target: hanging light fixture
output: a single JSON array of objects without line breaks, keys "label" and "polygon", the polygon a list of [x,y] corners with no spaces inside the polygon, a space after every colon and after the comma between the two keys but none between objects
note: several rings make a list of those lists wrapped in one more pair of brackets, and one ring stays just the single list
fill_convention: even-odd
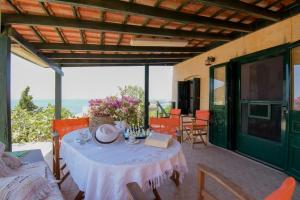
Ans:
[{"label": "hanging light fixture", "polygon": [[213,64],[212,63],[216,62],[215,61],[215,57],[212,56],[208,56],[206,60],[205,61],[205,65],[209,66]]},{"label": "hanging light fixture", "polygon": [[183,47],[187,46],[188,42],[187,40],[180,40],[168,39],[150,38],[133,38],[132,40],[131,38],[130,45],[133,46],[150,46],[167,47]]}]

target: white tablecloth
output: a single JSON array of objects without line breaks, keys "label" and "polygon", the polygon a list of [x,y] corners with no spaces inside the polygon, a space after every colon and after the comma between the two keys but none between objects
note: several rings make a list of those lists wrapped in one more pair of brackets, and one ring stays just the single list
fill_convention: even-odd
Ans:
[{"label": "white tablecloth", "polygon": [[157,188],[166,179],[172,175],[173,170],[179,171],[181,182],[184,176],[188,171],[185,158],[180,145],[177,141],[173,140],[171,144],[167,149],[145,146],[143,139],[139,144],[133,145],[127,145],[123,139],[111,144],[98,145],[91,141],[83,145],[81,145],[75,141],[79,134],[79,129],[68,134],[62,139],[61,150],[61,155],[67,165],[72,177],[80,190],[85,191],[85,199],[90,200],[114,200],[125,199],[127,200],[128,196],[126,188],[126,184],[130,182],[136,182],[141,186],[144,191],[151,189],[149,181]]}]

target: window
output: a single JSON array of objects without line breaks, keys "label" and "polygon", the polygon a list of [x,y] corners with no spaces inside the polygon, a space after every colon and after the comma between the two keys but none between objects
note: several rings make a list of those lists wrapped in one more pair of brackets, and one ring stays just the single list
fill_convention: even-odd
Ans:
[{"label": "window", "polygon": [[293,97],[293,110],[295,110],[300,111],[300,47],[297,47],[292,50],[292,61],[293,79],[293,86],[292,91]]},{"label": "window", "polygon": [[225,76],[226,78],[225,70],[225,66],[223,66],[214,69],[213,88],[213,104],[216,105],[225,105]]},{"label": "window", "polygon": [[282,101],[283,95],[283,56],[279,56],[277,57],[269,58],[249,63],[243,64],[241,67],[241,100],[249,100],[253,101],[257,100],[264,101]]}]

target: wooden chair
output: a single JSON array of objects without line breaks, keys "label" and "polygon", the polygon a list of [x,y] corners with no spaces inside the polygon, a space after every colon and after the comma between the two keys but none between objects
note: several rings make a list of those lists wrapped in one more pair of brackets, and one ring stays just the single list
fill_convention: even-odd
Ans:
[{"label": "wooden chair", "polygon": [[160,133],[169,134],[173,136],[175,139],[177,136],[177,132],[179,131],[180,127],[180,118],[152,118],[152,116],[149,120],[149,124],[150,128],[151,129],[156,132]]},{"label": "wooden chair", "polygon": [[181,109],[171,109],[169,118],[176,118],[180,119],[181,113]]},{"label": "wooden chair", "polygon": [[[53,173],[55,177],[58,181],[59,186],[61,185],[64,180],[68,177],[70,173],[68,172],[64,174],[63,171],[65,169],[66,165],[60,166],[61,159],[59,149],[60,151],[60,142],[64,135],[68,134],[70,132],[78,129],[85,128],[89,126],[89,118],[79,118],[77,119],[73,119],[53,120],[52,123],[52,131],[53,131],[52,135],[53,145]],[[84,194],[81,190],[77,195],[76,200],[81,199],[83,198]]]},{"label": "wooden chair", "polygon": [[[198,110],[197,109],[195,118],[192,118],[192,121],[188,123],[182,125],[183,129],[183,132],[185,132],[187,136],[187,138],[192,145],[193,149],[194,148],[194,144],[199,144],[204,143],[202,144],[207,145],[208,141],[208,132],[210,120],[210,112],[207,110]],[[203,138],[205,135],[205,139]]]},{"label": "wooden chair", "polygon": [[292,197],[295,190],[296,182],[294,178],[293,177],[289,177],[285,179],[285,180],[280,187],[265,198],[264,200],[292,200]]},{"label": "wooden chair", "polygon": [[[237,200],[254,200],[256,199],[251,196],[250,196],[242,190],[240,186],[237,185],[221,174],[214,170],[209,167],[202,164],[198,164],[199,179],[200,187],[199,200],[203,200],[207,199],[212,200],[217,200],[217,198],[212,194],[208,192],[205,188],[205,176],[208,176],[234,195]],[[295,179],[292,177],[288,177],[282,184],[279,188],[266,197],[264,200],[292,200],[292,197],[295,189],[296,183]]]},{"label": "wooden chair", "polygon": [[[255,198],[249,195],[242,190],[241,187],[234,183],[224,176],[216,171],[207,166],[202,164],[198,164],[199,182],[199,190],[200,188],[198,199],[201,200],[218,200],[212,193],[208,192],[205,188],[205,180],[206,176],[208,176],[219,184],[223,187],[228,191],[232,193],[236,200],[255,200]],[[293,177],[287,177],[280,187],[265,198],[263,200],[292,200],[292,197],[295,190],[296,182]],[[141,189],[137,183],[133,182],[126,185],[129,195],[129,200],[147,200],[150,198],[144,194]]]},{"label": "wooden chair", "polygon": [[207,166],[202,164],[198,164],[199,185],[200,189],[199,196],[199,200],[203,200],[207,199],[212,200],[217,200],[217,198],[212,194],[205,189],[205,177],[208,176],[225,188],[227,190],[233,194],[238,200],[256,200],[250,196],[243,191],[239,186],[232,182],[221,174],[211,168]]},{"label": "wooden chair", "polygon": [[149,128],[154,131],[156,132],[160,132],[162,124],[161,126],[161,118],[151,117],[150,116],[149,123]]}]

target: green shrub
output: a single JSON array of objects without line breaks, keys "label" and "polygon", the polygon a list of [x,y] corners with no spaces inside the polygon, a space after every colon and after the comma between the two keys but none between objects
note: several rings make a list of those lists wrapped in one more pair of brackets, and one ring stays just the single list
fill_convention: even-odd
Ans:
[{"label": "green shrub", "polygon": [[19,99],[18,107],[19,107],[28,111],[33,111],[37,109],[39,107],[37,106],[33,103],[33,99],[32,95],[29,94],[30,90],[30,88],[28,85],[24,90],[23,92],[22,90],[20,101]]},{"label": "green shrub", "polygon": [[[12,139],[13,143],[35,142],[38,141],[49,141],[51,138],[51,122],[54,118],[55,112],[55,107],[49,104],[46,108],[39,108],[33,111],[29,111],[18,106],[12,111]],[[62,118],[69,118],[73,117],[72,113],[63,107],[62,112]]]}]

